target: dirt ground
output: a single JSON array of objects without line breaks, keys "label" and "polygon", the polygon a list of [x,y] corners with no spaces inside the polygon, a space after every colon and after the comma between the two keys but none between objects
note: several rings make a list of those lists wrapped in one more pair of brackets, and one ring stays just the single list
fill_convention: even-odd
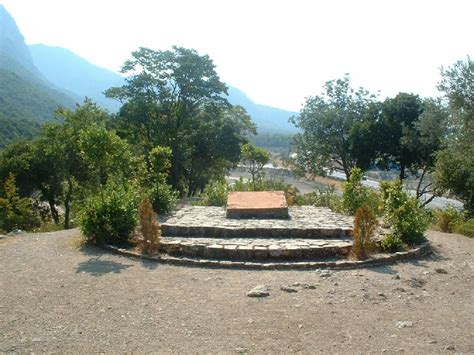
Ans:
[{"label": "dirt ground", "polygon": [[[422,260],[375,268],[344,271],[248,271],[192,268],[162,265],[134,260],[111,254],[92,247],[79,247],[78,230],[45,234],[33,234],[0,238],[0,352],[88,352],[231,353],[398,353],[474,353],[474,240],[458,235],[429,232],[429,238],[436,250],[435,254]],[[245,294],[256,285],[268,285],[270,296],[263,298],[250,298]],[[292,286],[284,291],[280,286]]]}]

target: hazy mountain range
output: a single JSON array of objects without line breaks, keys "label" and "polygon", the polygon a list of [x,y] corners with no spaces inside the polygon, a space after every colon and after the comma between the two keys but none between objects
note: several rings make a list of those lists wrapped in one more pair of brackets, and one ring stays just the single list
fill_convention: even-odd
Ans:
[{"label": "hazy mountain range", "polygon": [[[87,61],[68,49],[38,44],[27,46],[21,33],[14,20],[2,5],[0,6],[0,147],[5,144],[3,135],[11,133],[14,137],[20,135],[21,127],[25,127],[26,135],[33,134],[39,123],[52,119],[52,112],[60,105],[72,108],[76,102],[82,102],[85,96],[89,97],[103,107],[114,113],[121,107],[119,103],[104,96],[102,92],[111,87],[123,85],[124,79],[121,75],[110,70],[99,67]],[[294,132],[296,128],[288,122],[288,118],[296,113],[254,103],[245,93],[236,88],[229,86],[229,95],[228,100],[235,105],[240,105],[244,107],[257,125],[259,132],[284,133]]]}]

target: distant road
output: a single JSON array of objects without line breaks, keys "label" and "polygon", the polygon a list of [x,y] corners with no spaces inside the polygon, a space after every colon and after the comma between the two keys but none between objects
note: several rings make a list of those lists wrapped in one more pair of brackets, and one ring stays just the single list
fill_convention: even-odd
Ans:
[{"label": "distant road", "polygon": [[[320,188],[325,188],[327,185],[302,178],[300,179],[295,179],[290,171],[285,169],[277,168],[270,166],[265,166],[266,178],[272,179],[281,180],[296,187],[302,195],[316,191]],[[463,209],[463,204],[458,200],[442,197],[436,197],[426,206],[429,208],[444,208],[450,205],[458,209]],[[241,177],[245,179],[250,179],[250,174],[244,171],[235,170],[230,173],[228,179],[228,183],[237,180]],[[362,181],[364,185],[375,190],[379,190],[380,188],[378,180],[367,179]],[[337,171],[335,171],[327,175],[340,180],[345,180],[345,174]],[[414,196],[416,191],[409,190],[409,193]],[[432,196],[428,194],[422,198],[428,199]]]}]

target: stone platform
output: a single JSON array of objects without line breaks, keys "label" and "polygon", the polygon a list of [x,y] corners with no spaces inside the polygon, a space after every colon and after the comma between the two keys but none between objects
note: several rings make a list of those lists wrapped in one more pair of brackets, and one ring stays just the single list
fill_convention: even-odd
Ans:
[{"label": "stone platform", "polygon": [[226,216],[229,218],[267,218],[284,219],[289,217],[288,212],[288,207],[285,195],[283,191],[261,191],[255,192],[230,192],[228,195],[226,210]]},{"label": "stone platform", "polygon": [[329,239],[256,239],[244,238],[240,239],[194,238],[162,237],[160,243],[160,251],[172,256],[180,256],[204,259],[245,261],[270,260],[313,260],[317,258],[322,258],[344,256],[349,253],[352,243],[351,238]]},{"label": "stone platform", "polygon": [[226,210],[221,207],[186,206],[175,212],[172,216],[161,222],[162,235],[168,237],[218,238],[222,239],[235,238],[266,238],[309,239],[342,238],[350,237],[353,225],[353,217],[337,214],[326,208],[321,208],[310,206],[292,207],[288,208],[289,219],[232,219],[226,218]]}]

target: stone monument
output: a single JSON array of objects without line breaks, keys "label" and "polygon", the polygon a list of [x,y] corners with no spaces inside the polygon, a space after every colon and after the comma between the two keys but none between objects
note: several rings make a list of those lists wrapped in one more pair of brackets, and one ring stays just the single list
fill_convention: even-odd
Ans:
[{"label": "stone monument", "polygon": [[242,219],[246,218],[279,219],[289,219],[288,206],[285,195],[283,191],[260,191],[258,192],[230,192],[228,195],[226,211],[227,218],[233,218]]}]

